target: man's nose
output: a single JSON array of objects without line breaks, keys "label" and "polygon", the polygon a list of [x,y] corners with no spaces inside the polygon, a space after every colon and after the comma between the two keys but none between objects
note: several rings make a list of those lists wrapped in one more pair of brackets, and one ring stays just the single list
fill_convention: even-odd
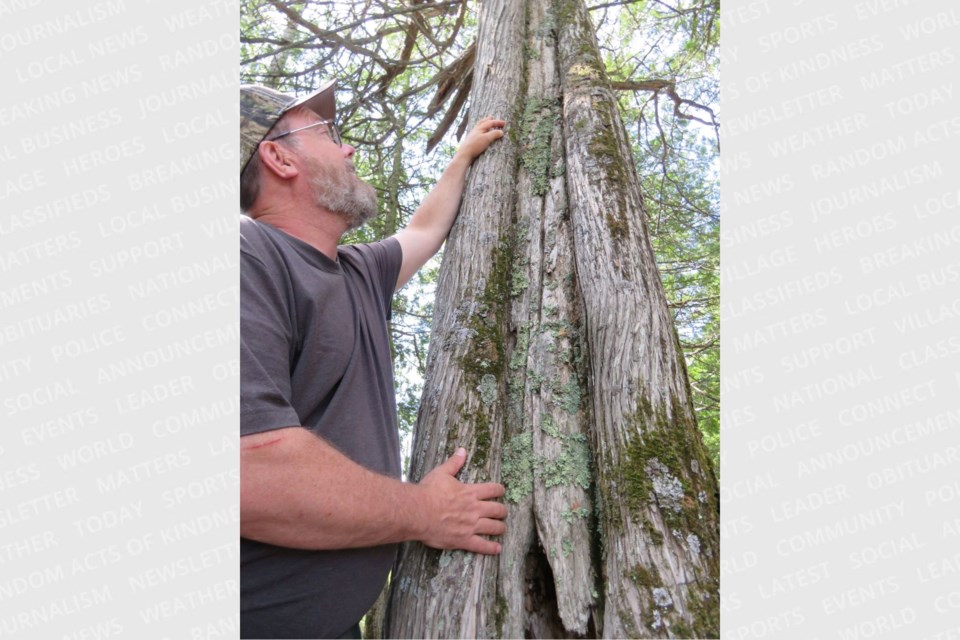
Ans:
[{"label": "man's nose", "polygon": [[349,159],[353,157],[356,151],[353,146],[343,142],[342,147],[341,147],[345,157]]}]

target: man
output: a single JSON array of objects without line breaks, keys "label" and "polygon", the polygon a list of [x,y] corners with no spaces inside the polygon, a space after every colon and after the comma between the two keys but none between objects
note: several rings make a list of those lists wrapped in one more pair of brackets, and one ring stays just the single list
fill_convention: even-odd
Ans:
[{"label": "man", "polygon": [[416,484],[401,482],[398,436],[387,323],[391,297],[441,246],[456,216],[468,166],[503,134],[504,121],[485,117],[465,138],[442,177],[403,230],[379,243],[338,247],[341,236],[376,215],[375,191],[355,175],[351,158],[356,150],[341,141],[335,123],[334,82],[299,101],[265,87],[241,86],[241,205],[247,215],[241,221],[241,634],[245,638],[359,637],[359,621],[377,597],[395,558],[397,543],[416,539],[437,549],[457,549],[486,554],[499,554],[500,545],[488,538],[505,532],[506,507],[496,501],[505,491],[498,483],[467,485],[455,479],[467,456],[462,448]]}]

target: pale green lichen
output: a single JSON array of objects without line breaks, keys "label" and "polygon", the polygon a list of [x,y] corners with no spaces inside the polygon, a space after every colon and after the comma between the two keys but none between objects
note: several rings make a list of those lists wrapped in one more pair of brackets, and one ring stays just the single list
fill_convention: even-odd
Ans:
[{"label": "pale green lichen", "polygon": [[540,428],[543,432],[552,437],[559,439],[563,436],[557,428],[553,418],[550,414],[543,414],[541,419]]},{"label": "pale green lichen", "polygon": [[[589,488],[592,480],[590,451],[585,436],[581,434],[564,435],[557,431],[551,419],[541,423],[541,429],[548,429],[551,435],[562,440],[561,452],[557,457],[535,456],[533,452],[532,432],[524,431],[509,440],[503,449],[501,472],[501,480],[506,489],[505,496],[508,501],[518,503],[533,491],[534,478],[548,488],[559,486],[578,486],[585,490]],[[570,514],[585,519],[589,514],[588,509],[582,508]]]},{"label": "pale green lichen", "polygon": [[546,378],[537,371],[533,369],[528,369],[527,374],[530,381],[531,390],[535,393],[539,393],[542,386],[546,381]]},{"label": "pale green lichen", "polygon": [[529,98],[526,103],[521,121],[521,132],[523,143],[521,154],[521,163],[530,175],[534,195],[543,196],[548,190],[551,165],[551,141],[553,128],[559,121],[559,102],[553,98]]},{"label": "pale green lichen", "polygon": [[556,19],[552,11],[548,10],[543,19],[538,29],[534,32],[537,37],[551,40],[554,38],[557,27]]},{"label": "pale green lichen", "polygon": [[507,375],[508,396],[512,404],[516,404],[522,401],[524,382],[524,377],[518,373],[525,367],[529,345],[529,330],[526,324],[522,324],[517,330],[515,346],[511,353]]},{"label": "pale green lichen", "polygon": [[654,587],[650,592],[653,599],[653,606],[656,607],[653,611],[653,619],[649,627],[655,631],[663,625],[663,619],[669,610],[673,608],[673,598],[667,590],[662,587]]},{"label": "pale green lichen", "polygon": [[522,270],[518,269],[512,273],[510,295],[513,297],[519,297],[529,286],[529,281],[525,273]]},{"label": "pale green lichen", "polygon": [[510,357],[509,369],[514,372],[521,370],[524,366],[526,362],[529,345],[529,330],[526,325],[522,325],[517,329],[516,344]]},{"label": "pale green lichen", "polygon": [[514,503],[518,503],[533,491],[533,460],[532,432],[525,431],[512,437],[505,446],[502,456],[501,479],[506,489],[505,498]]},{"label": "pale green lichen", "polygon": [[582,507],[577,509],[569,509],[565,508],[561,513],[561,518],[568,524],[572,524],[575,517],[585,521],[590,513],[589,509]]},{"label": "pale green lichen", "polygon": [[590,468],[591,460],[590,452],[584,434],[571,434],[562,437],[563,443],[560,456],[554,458],[538,457],[536,461],[538,475],[542,478],[546,487],[573,485],[579,486],[583,489],[589,489],[592,477]]},{"label": "pale green lichen", "polygon": [[661,508],[671,510],[676,513],[681,512],[684,493],[683,486],[679,479],[671,474],[668,468],[655,458],[650,458],[644,467],[651,482],[652,490]]},{"label": "pale green lichen", "polygon": [[574,414],[579,411],[582,399],[579,385],[575,379],[571,378],[566,384],[561,384],[558,379],[554,379],[552,391],[554,395],[553,402],[559,408],[569,413]]},{"label": "pale green lichen", "polygon": [[652,612],[652,620],[650,624],[650,628],[655,631],[660,629],[662,625],[662,616],[659,610],[654,609]]},{"label": "pale green lichen", "polygon": [[651,590],[654,603],[657,607],[664,609],[669,608],[674,604],[668,590],[662,587],[657,587]]},{"label": "pale green lichen", "polygon": [[551,175],[555,178],[562,176],[565,172],[565,161],[561,158],[554,166]]},{"label": "pale green lichen", "polygon": [[[576,327],[567,320],[549,320],[542,324],[542,331],[550,333],[555,340],[559,340],[576,337],[577,333]],[[544,308],[545,312],[548,317],[557,317],[559,308],[548,304]]]},{"label": "pale green lichen", "polygon": [[481,400],[485,406],[488,406],[496,400],[497,396],[497,379],[495,375],[491,374],[484,374],[481,379],[477,389],[481,397]]}]

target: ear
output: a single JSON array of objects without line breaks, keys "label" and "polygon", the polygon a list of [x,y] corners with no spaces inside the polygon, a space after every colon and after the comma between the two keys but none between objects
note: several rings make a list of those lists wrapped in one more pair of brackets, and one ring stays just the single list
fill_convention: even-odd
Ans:
[{"label": "ear", "polygon": [[290,148],[280,143],[273,141],[264,141],[259,144],[258,150],[259,158],[262,166],[282,179],[290,179],[299,174],[299,168],[295,155]]}]

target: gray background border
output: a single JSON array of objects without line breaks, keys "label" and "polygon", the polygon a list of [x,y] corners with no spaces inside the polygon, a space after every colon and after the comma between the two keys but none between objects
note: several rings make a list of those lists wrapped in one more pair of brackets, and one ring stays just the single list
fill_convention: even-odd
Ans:
[{"label": "gray background border", "polygon": [[[4,426],[0,452],[0,637],[237,637],[237,565],[236,92],[238,8],[236,2],[52,3],[3,1],[4,32],[0,39],[5,98],[0,110],[2,187],[0,210],[0,409]],[[722,449],[723,638],[960,638],[956,504],[960,489],[955,478],[960,304],[955,139],[960,131],[955,90],[957,10],[948,3],[865,0],[851,5],[727,1],[723,13],[723,425]]]}]

